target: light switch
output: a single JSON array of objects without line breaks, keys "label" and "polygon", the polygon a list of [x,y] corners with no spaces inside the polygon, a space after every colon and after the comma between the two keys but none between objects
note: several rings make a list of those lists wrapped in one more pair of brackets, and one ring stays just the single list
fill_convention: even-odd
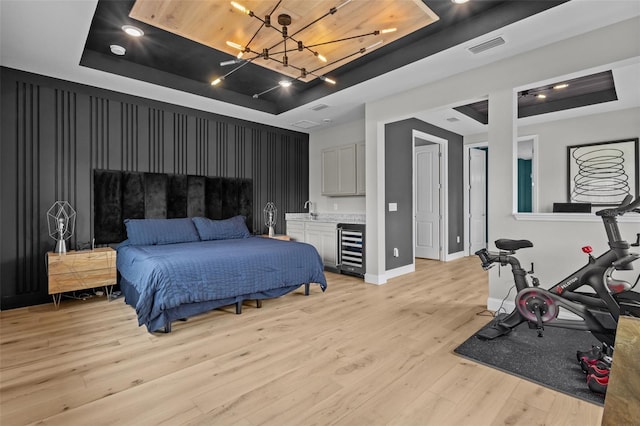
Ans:
[{"label": "light switch", "polygon": [[397,203],[389,203],[389,206],[388,207],[390,212],[393,211],[397,211]]}]

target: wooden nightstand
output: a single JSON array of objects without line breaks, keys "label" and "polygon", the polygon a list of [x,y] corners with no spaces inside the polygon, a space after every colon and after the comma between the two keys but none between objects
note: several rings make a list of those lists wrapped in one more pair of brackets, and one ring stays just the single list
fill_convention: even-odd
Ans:
[{"label": "wooden nightstand", "polygon": [[48,292],[53,297],[54,307],[58,307],[61,299],[62,293],[99,287],[104,286],[107,300],[110,300],[111,291],[117,280],[116,263],[116,251],[109,247],[82,251],[70,251],[66,253],[47,252]]},{"label": "wooden nightstand", "polygon": [[292,239],[287,235],[281,234],[277,234],[272,237],[268,237],[270,236],[267,234],[260,235],[265,238],[269,238],[287,241],[289,241]]}]

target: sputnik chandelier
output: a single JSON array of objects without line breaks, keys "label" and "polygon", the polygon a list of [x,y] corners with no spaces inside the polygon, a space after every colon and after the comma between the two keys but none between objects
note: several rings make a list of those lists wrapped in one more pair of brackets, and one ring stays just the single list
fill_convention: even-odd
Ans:
[{"label": "sputnik chandelier", "polygon": [[[336,82],[323,74],[322,70],[354,56],[362,54],[382,44],[382,39],[367,47],[362,47],[351,53],[330,61],[324,56],[317,49],[330,44],[341,43],[370,36],[375,36],[396,31],[396,28],[377,30],[363,34],[310,44],[307,44],[298,36],[304,31],[325,18],[334,14],[353,0],[347,0],[337,6],[331,8],[324,14],[290,34],[289,27],[292,23],[291,15],[281,12],[277,17],[278,28],[272,25],[271,18],[283,1],[279,0],[268,15],[263,18],[233,0],[230,4],[239,11],[261,22],[258,28],[246,44],[240,44],[233,41],[226,41],[227,45],[239,51],[235,59],[221,62],[220,66],[238,65],[222,76],[215,79],[210,85],[216,86],[241,68],[259,59],[275,61],[286,67],[298,70],[299,76],[293,79],[283,79],[275,86],[253,95],[255,99],[280,87],[288,87],[295,81],[306,79],[310,76],[318,78],[327,84],[336,84]],[[271,29],[280,33],[282,37],[281,41],[268,47],[255,48],[251,45],[254,40],[263,29]],[[295,52],[307,52],[319,60],[319,67],[310,70],[290,62],[288,53]]]}]

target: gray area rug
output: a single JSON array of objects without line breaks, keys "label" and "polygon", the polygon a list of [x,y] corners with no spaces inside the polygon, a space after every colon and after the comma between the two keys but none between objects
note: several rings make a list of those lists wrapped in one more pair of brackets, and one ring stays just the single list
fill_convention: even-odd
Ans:
[{"label": "gray area rug", "polygon": [[544,337],[538,337],[535,329],[531,330],[525,322],[506,335],[492,340],[482,340],[473,335],[453,351],[464,357],[563,393],[600,405],[604,405],[604,397],[590,391],[586,383],[586,376],[582,371],[576,357],[576,350],[585,351],[591,349],[592,345],[599,345],[599,341],[587,332],[545,326]]}]

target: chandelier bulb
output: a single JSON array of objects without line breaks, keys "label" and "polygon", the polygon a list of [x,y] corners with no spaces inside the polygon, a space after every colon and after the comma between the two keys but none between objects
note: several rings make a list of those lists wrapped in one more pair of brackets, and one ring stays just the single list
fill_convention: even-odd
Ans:
[{"label": "chandelier bulb", "polygon": [[240,45],[234,42],[228,41],[226,41],[226,44],[230,47],[237,49],[241,51],[244,51],[244,48]]},{"label": "chandelier bulb", "polygon": [[242,5],[234,1],[231,1],[231,5],[238,10],[243,13],[248,14],[246,15],[251,15],[251,11],[247,9]]}]

